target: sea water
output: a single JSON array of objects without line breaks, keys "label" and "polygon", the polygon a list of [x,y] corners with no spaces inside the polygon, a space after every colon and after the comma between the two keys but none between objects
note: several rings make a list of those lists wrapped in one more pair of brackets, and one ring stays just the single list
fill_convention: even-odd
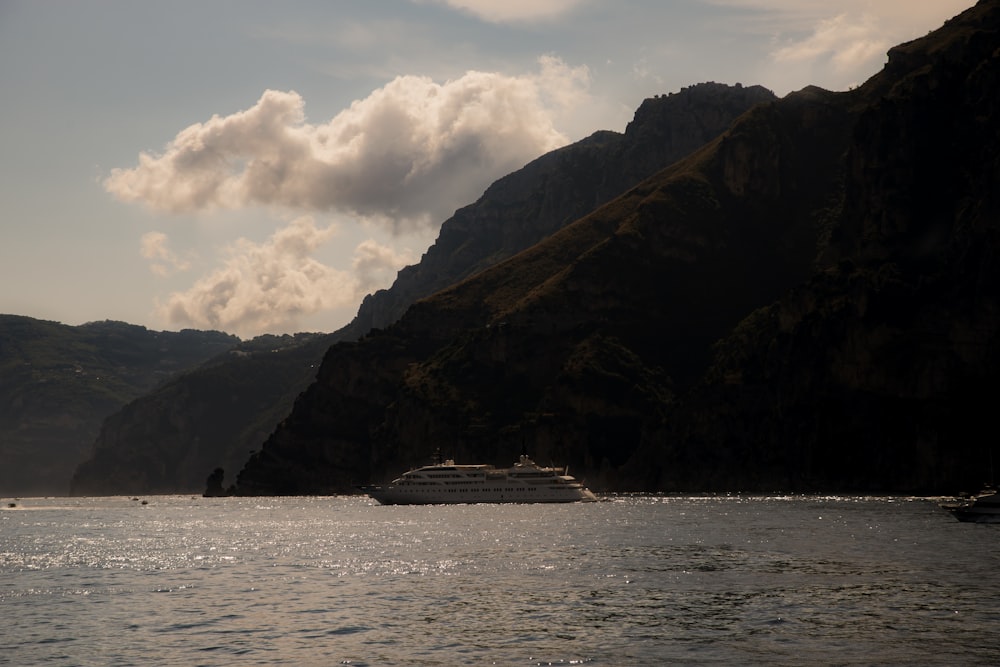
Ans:
[{"label": "sea water", "polygon": [[145,497],[3,499],[0,515],[0,665],[392,665],[929,664],[950,665],[995,664],[1000,660],[1000,526],[959,523],[930,499],[837,497],[610,497],[599,503],[557,505],[380,506],[362,497],[225,498],[155,496]]}]

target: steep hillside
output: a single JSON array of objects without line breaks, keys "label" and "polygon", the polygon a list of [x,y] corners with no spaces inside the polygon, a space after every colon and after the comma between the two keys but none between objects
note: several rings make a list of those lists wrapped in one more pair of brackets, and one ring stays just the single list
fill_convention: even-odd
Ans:
[{"label": "steep hillside", "polygon": [[754,109],[714,142],[519,255],[413,305],[395,326],[327,352],[317,380],[238,477],[238,493],[327,493],[397,472],[441,447],[458,459],[504,463],[525,445],[540,459],[567,462],[600,489],[808,489],[949,490],[968,481],[969,434],[984,427],[995,384],[997,207],[998,2],[989,0],[968,11],[928,37],[894,49],[884,71],[858,90],[837,94],[811,88]]},{"label": "steep hillside", "polygon": [[885,71],[868,86],[876,92],[856,125],[846,152],[844,194],[835,216],[824,270],[777,302],[753,313],[717,348],[714,365],[657,446],[651,445],[640,459],[653,488],[682,484],[712,487],[806,490],[825,488],[919,492],[976,490],[991,478],[990,464],[1000,461],[1000,448],[989,434],[1000,371],[1000,147],[1000,2],[985,2],[930,37],[892,49]]},{"label": "steep hillside", "polygon": [[[426,458],[438,445],[462,460],[504,461],[526,445],[540,460],[559,460],[617,487],[616,471],[636,450],[644,433],[662,423],[676,391],[690,385],[707,363],[711,344],[758,304],[770,301],[811,275],[820,226],[800,223],[804,204],[777,207],[782,195],[804,201],[829,199],[837,165],[835,158],[817,162],[816,156],[837,154],[848,134],[850,114],[833,94],[812,91],[790,101],[757,107],[719,140],[521,254],[412,306],[397,324],[352,346],[336,345],[325,358],[317,383],[296,403],[296,409],[239,475],[239,493],[310,493],[349,489],[353,484]],[[793,156],[809,156],[810,168],[800,168]],[[768,154],[753,154],[754,145],[768,146]],[[799,111],[809,106],[808,121]]]},{"label": "steep hillside", "polygon": [[76,470],[68,487],[71,495],[166,493],[202,490],[209,471],[218,466],[236,469],[271,431],[275,423],[288,413],[296,392],[315,378],[318,362],[330,344],[329,334],[298,334],[294,336],[262,336],[242,344],[193,371],[173,378],[152,392],[133,400],[103,422],[89,457]]},{"label": "steep hillside", "polygon": [[199,331],[159,332],[119,322],[96,322],[75,326],[11,315],[0,316],[0,495],[66,494],[74,467],[86,456],[103,419],[130,400],[150,390],[163,381],[235,346],[240,340],[224,333]]},{"label": "steep hillside", "polygon": [[443,223],[438,239],[417,264],[403,269],[393,286],[368,296],[348,329],[356,339],[373,328],[382,328],[396,321],[414,301],[430,295],[526,249],[720,135],[740,115],[757,104],[774,100],[774,94],[763,87],[701,83],[673,93],[644,100],[623,134],[609,131],[598,132],[586,139],[543,156],[491,185],[477,202],[456,211],[455,215]]},{"label": "steep hillside", "polygon": [[[374,327],[384,327],[396,320],[411,303],[507,258],[532,245],[720,134],[740,115],[757,103],[775,99],[763,88],[706,83],[644,101],[624,133],[602,132],[546,155],[494,183],[476,203],[462,208],[443,224],[439,238],[417,265],[403,269],[392,287],[367,297],[354,321],[317,344],[264,357],[230,358],[163,387],[109,419],[96,443],[94,457],[75,476],[73,494],[202,490],[206,476],[217,466],[230,472],[230,482],[251,449],[257,449],[279,420],[290,412],[293,399],[315,379],[315,371],[302,371],[319,362],[332,342],[356,339]],[[234,399],[243,407],[234,411]]]}]

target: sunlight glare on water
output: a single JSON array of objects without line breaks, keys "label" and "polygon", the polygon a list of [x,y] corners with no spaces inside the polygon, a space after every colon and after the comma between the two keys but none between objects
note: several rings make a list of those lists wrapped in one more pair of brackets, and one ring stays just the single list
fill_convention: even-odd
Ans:
[{"label": "sunlight glare on water", "polygon": [[956,664],[985,663],[996,659],[989,637],[1000,621],[995,605],[998,527],[960,524],[927,499],[816,497],[615,497],[593,504],[383,507],[363,498],[204,498],[162,495],[143,504],[128,498],[22,499],[0,513],[0,665],[156,665],[335,664],[370,665],[549,664],[638,665],[720,663]]}]

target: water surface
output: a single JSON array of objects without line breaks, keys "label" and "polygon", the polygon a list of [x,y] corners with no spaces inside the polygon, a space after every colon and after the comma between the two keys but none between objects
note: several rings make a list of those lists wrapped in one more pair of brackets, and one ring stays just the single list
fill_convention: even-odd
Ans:
[{"label": "water surface", "polygon": [[505,665],[808,664],[993,664],[995,660],[1000,527],[960,523],[926,499],[818,497],[619,497],[592,504],[551,505],[380,506],[360,497],[207,499],[183,496],[152,496],[145,505],[131,498],[4,499],[0,519],[0,664],[21,665],[421,665],[494,664]]}]

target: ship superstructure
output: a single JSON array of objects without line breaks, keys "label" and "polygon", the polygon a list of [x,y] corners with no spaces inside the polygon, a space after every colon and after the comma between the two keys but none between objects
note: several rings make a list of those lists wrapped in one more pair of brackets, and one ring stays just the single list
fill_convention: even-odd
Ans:
[{"label": "ship superstructure", "polygon": [[508,468],[498,468],[485,464],[456,464],[452,459],[411,470],[387,484],[361,487],[363,491],[381,504],[453,504],[476,503],[547,503],[596,501],[596,497],[582,483],[559,468],[540,466],[523,453],[518,462]]}]

